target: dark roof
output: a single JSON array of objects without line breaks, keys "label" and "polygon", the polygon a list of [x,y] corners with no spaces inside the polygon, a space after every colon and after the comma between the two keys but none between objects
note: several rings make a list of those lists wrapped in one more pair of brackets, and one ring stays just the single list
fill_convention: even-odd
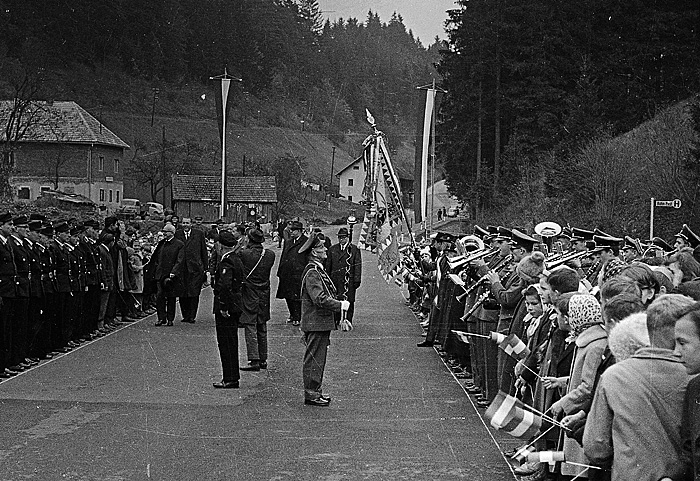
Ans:
[{"label": "dark roof", "polygon": [[335,175],[338,176],[343,172],[351,167],[355,165],[359,162],[363,160],[363,158],[361,157],[359,157],[345,167],[339,170]]},{"label": "dark roof", "polygon": [[[403,180],[414,181],[414,173],[407,169],[402,166],[392,163],[395,172],[399,180]],[[334,175],[340,176],[343,172],[362,161],[364,161],[362,157],[356,159],[352,162],[340,170]]]},{"label": "dark roof", "polygon": [[[90,114],[76,103],[71,101],[50,102],[36,101],[28,108],[24,117],[24,122],[31,122],[20,142],[42,142],[63,143],[96,144],[129,148],[127,144]],[[0,124],[5,125],[13,108],[13,101],[0,101]],[[0,135],[0,140],[4,140],[4,131]]]},{"label": "dark roof", "polygon": [[[227,179],[227,202],[260,203],[277,203],[277,197],[276,180],[274,176],[247,177],[229,177]],[[219,201],[221,194],[221,177],[217,176],[195,175],[172,175],[172,200],[188,200],[199,201],[204,200]]]}]

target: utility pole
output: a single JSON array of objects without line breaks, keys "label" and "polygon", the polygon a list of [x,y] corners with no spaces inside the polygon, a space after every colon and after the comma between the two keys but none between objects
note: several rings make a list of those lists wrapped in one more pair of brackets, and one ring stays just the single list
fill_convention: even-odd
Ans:
[{"label": "utility pole", "polygon": [[246,156],[244,153],[242,160],[242,176],[245,177],[246,163]]},{"label": "utility pole", "polygon": [[159,89],[157,88],[153,88],[153,93],[152,110],[151,127],[153,127],[154,123],[155,106],[156,100],[158,100]]},{"label": "utility pole", "polygon": [[335,156],[336,148],[334,145],[332,148],[332,159],[330,175],[330,181],[329,183],[330,189],[332,192],[333,184],[334,164],[334,160]]},{"label": "utility pole", "polygon": [[162,173],[162,202],[165,209],[166,203],[166,161],[165,157],[166,143],[166,133],[165,124],[162,127],[162,149],[161,153]]}]

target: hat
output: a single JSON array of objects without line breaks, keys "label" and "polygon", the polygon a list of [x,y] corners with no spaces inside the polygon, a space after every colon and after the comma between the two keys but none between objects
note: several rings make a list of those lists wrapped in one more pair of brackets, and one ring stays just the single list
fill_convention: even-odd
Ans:
[{"label": "hat", "polygon": [[12,214],[9,212],[4,213],[0,214],[0,224],[4,224],[9,222],[12,221]]},{"label": "hat", "polygon": [[303,224],[299,221],[291,221],[289,225],[290,230],[303,230]]},{"label": "hat", "polygon": [[[53,226],[44,224],[41,228],[40,233],[46,236],[53,236],[54,234],[54,230]],[[31,230],[31,225],[30,228]]]},{"label": "hat", "polygon": [[529,255],[522,258],[516,267],[516,271],[519,277],[529,283],[534,283],[538,281],[540,274],[542,274],[545,268],[545,257],[543,253],[538,251],[536,251]]},{"label": "hat", "polygon": [[299,249],[298,251],[300,254],[310,252],[314,248],[319,247],[325,245],[325,238],[324,234],[320,233],[315,233],[310,236],[306,241]]},{"label": "hat", "polygon": [[89,227],[96,228],[94,229],[99,229],[99,222],[93,219],[89,219],[85,221],[84,220],[83,224],[86,228]]},{"label": "hat", "polygon": [[118,223],[118,218],[115,216],[110,216],[105,218],[105,228],[107,228]]},{"label": "hat", "polygon": [[69,230],[70,235],[73,236],[77,235],[83,232],[84,229],[82,225],[76,225]]},{"label": "hat", "polygon": [[28,220],[27,216],[23,215],[18,215],[20,216],[15,217],[12,222],[15,227],[28,227]]},{"label": "hat", "polygon": [[563,227],[561,232],[560,233],[557,237],[560,238],[565,238],[569,240],[571,240],[572,236],[571,228],[567,227]]},{"label": "hat", "polygon": [[36,220],[42,221],[46,221],[47,219],[45,215],[37,213],[31,213],[29,216],[29,221]]},{"label": "hat", "polygon": [[641,247],[641,242],[637,239],[632,238],[629,236],[625,236],[624,238],[624,242],[623,249],[632,249],[636,250],[637,254],[641,255],[643,252],[642,245]]},{"label": "hat", "polygon": [[511,243],[517,246],[524,248],[526,251],[531,252],[538,241],[532,237],[514,228],[511,233]]},{"label": "hat", "polygon": [[223,231],[219,233],[218,238],[219,243],[227,247],[231,247],[235,246],[237,242],[236,239],[231,232],[225,231]]},{"label": "hat", "polygon": [[195,216],[194,219],[196,221],[203,221],[203,217],[201,216]]},{"label": "hat", "polygon": [[258,244],[262,244],[264,241],[264,236],[262,232],[258,229],[254,228],[249,230],[248,229],[247,236],[250,242]]},{"label": "hat", "polygon": [[339,229],[337,235],[339,237],[349,237],[349,232],[347,228],[343,227]]},{"label": "hat", "polygon": [[673,247],[669,244],[663,239],[659,237],[653,237],[651,241],[651,246],[654,246],[663,250],[664,252],[668,252],[673,251]]},{"label": "hat", "polygon": [[576,228],[571,228],[571,242],[590,240],[593,240],[594,232],[588,230]]},{"label": "hat", "polygon": [[611,235],[603,231],[598,228],[595,228],[593,232],[594,232],[594,235],[601,236],[612,237]]},{"label": "hat", "polygon": [[441,232],[437,232],[437,234],[434,239],[435,242],[454,242],[455,238],[455,236],[449,233]]},{"label": "hat", "polygon": [[512,235],[512,231],[502,226],[498,226],[500,227],[497,227],[496,236],[494,240],[499,241],[508,241],[511,239]]},{"label": "hat", "polygon": [[594,235],[594,240],[597,247],[602,249],[619,248],[621,243],[622,243],[623,239],[607,235]]},{"label": "hat", "polygon": [[162,229],[163,232],[168,232],[175,233],[176,229],[175,228],[171,223],[166,223]]},{"label": "hat", "polygon": [[681,231],[673,237],[684,239],[689,245],[689,246],[694,248],[700,245],[700,237],[691,230],[687,224],[683,224]]},{"label": "hat", "polygon": [[55,233],[68,233],[70,230],[69,224],[63,221],[58,223],[54,226],[54,229]]},{"label": "hat", "polygon": [[473,231],[473,235],[474,235],[482,239],[482,240],[486,240],[491,235],[489,231],[477,225],[474,225]]},{"label": "hat", "polygon": [[30,231],[35,232],[39,232],[42,230],[43,224],[41,220],[30,220],[28,224]]}]

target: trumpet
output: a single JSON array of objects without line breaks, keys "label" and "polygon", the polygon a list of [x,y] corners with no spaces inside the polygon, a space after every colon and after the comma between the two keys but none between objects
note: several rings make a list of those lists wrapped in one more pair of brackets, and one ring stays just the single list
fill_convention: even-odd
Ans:
[{"label": "trumpet", "polygon": [[449,260],[449,266],[452,271],[454,271],[471,262],[476,260],[496,254],[500,248],[487,249],[489,248],[485,248],[470,253],[469,255],[463,255],[455,257]]},{"label": "trumpet", "polygon": [[467,320],[485,301],[488,297],[490,293],[489,292],[485,292],[476,300],[474,304],[468,312],[463,316],[459,319],[463,322]]},{"label": "trumpet", "polygon": [[559,254],[545,261],[547,269],[550,270],[573,260],[581,258],[589,255],[589,251],[580,251],[566,254]]},{"label": "trumpet", "polygon": [[[455,297],[460,303],[463,298],[469,295],[477,288],[481,285],[488,279],[487,274],[472,284],[469,288],[465,289],[464,293]],[[496,264],[491,270],[498,273],[511,261],[513,257],[512,255],[508,255]]]}]

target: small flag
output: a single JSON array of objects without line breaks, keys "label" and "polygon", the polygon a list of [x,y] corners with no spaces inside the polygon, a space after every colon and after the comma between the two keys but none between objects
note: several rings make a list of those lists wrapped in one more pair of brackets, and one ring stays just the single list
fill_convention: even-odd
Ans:
[{"label": "small flag", "polygon": [[467,333],[462,331],[452,330],[450,331],[456,334],[459,339],[463,342],[467,344],[470,344],[469,338]]},{"label": "small flag", "polygon": [[491,340],[492,340],[499,344],[500,345],[506,338],[506,336],[500,333],[496,332],[490,332]]},{"label": "small flag", "polygon": [[541,426],[541,418],[535,416],[533,412],[526,409],[523,403],[515,398],[501,391],[500,390],[485,413],[485,417],[494,428],[505,431],[515,437],[527,439],[535,435],[539,430]]},{"label": "small flag", "polygon": [[528,357],[530,353],[530,351],[522,340],[520,340],[515,334],[510,334],[502,340],[499,344],[499,348],[501,348],[505,353],[514,358],[520,360],[524,359]]},{"label": "small flag", "polygon": [[539,452],[535,452],[528,454],[527,458],[528,462],[541,463],[546,463],[565,462],[565,453],[562,451],[543,451]]},{"label": "small flag", "polygon": [[516,451],[516,452],[512,457],[513,460],[517,462],[521,465],[528,461],[528,456],[532,453],[536,452],[536,448],[530,444],[526,446],[522,447]]}]

